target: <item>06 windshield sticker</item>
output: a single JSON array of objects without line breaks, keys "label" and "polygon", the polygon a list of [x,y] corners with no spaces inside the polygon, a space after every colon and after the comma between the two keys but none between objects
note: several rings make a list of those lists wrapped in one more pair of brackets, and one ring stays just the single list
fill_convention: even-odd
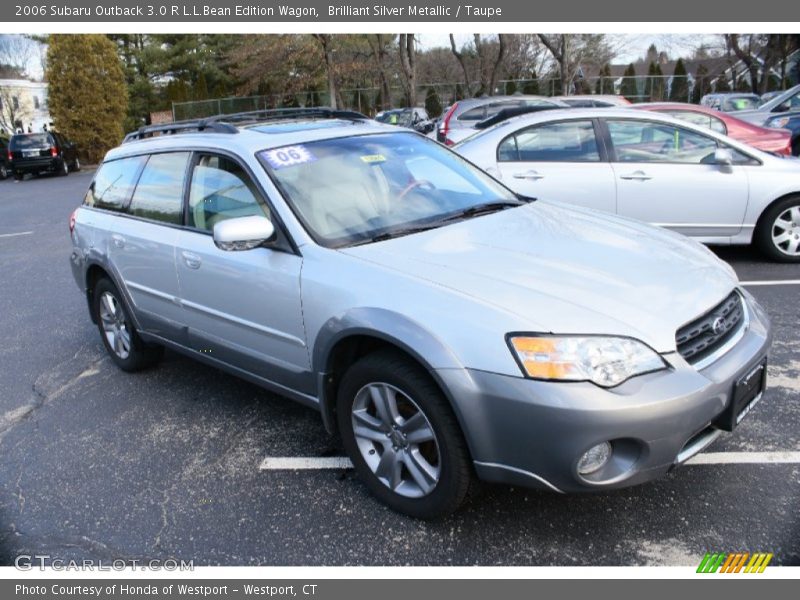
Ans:
[{"label": "06 windshield sticker", "polygon": [[288,146],[276,149],[263,151],[261,154],[271,167],[276,170],[316,161],[317,159],[312,152],[302,145],[296,145],[294,146]]}]

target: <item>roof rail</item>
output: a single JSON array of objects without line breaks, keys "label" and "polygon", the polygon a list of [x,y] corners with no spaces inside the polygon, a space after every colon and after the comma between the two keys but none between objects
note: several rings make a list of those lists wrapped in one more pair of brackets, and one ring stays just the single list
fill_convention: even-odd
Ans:
[{"label": "roof rail", "polygon": [[133,132],[127,134],[122,143],[144,139],[148,137],[152,137],[157,134],[162,135],[172,135],[177,133],[210,131],[220,133],[238,133],[238,129],[234,126],[226,123],[222,123],[205,119],[197,119],[164,124],[144,126]]},{"label": "roof rail", "polygon": [[263,109],[229,114],[222,114],[207,118],[208,122],[239,122],[243,121],[256,122],[297,118],[334,118],[350,120],[369,120],[367,116],[357,111],[338,109],[327,107],[315,107],[303,108],[294,108]]},{"label": "roof rail", "polygon": [[328,107],[316,107],[314,108],[290,108],[266,109],[228,114],[220,114],[199,119],[180,121],[172,123],[144,126],[126,135],[122,144],[129,142],[159,135],[171,135],[180,133],[193,132],[238,133],[238,128],[232,123],[248,122],[252,123],[297,118],[337,118],[357,121],[370,119],[365,115],[356,111],[335,109]]}]

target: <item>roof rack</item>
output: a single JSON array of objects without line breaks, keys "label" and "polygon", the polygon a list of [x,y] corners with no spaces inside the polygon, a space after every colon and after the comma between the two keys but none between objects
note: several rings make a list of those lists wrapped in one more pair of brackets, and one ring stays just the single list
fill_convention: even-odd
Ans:
[{"label": "roof rack", "polygon": [[335,118],[351,120],[368,120],[367,116],[356,111],[333,109],[329,107],[316,107],[314,108],[292,108],[266,109],[228,114],[220,114],[199,119],[180,121],[172,123],[144,126],[125,136],[123,143],[143,139],[157,135],[171,135],[190,132],[209,132],[234,134],[240,131],[233,123],[257,123],[276,120],[283,120],[295,118]]},{"label": "roof rack", "polygon": [[477,129],[484,129],[511,118],[525,114],[557,109],[566,109],[566,107],[552,105],[536,105],[532,106],[526,106],[507,108],[500,111],[494,115],[484,120],[479,122],[473,126]]}]

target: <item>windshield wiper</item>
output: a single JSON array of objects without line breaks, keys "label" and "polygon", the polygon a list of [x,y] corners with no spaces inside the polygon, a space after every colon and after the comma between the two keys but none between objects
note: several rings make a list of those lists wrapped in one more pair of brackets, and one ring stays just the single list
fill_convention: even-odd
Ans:
[{"label": "windshield wiper", "polygon": [[524,202],[496,201],[477,205],[461,210],[446,217],[441,221],[448,222],[467,218],[471,218],[480,215],[496,212],[510,208],[521,206]]},{"label": "windshield wiper", "polygon": [[390,230],[351,244],[351,246],[356,246],[370,243],[383,241],[403,236],[421,232],[437,228],[442,223],[436,222],[438,223],[421,226],[401,228]]}]

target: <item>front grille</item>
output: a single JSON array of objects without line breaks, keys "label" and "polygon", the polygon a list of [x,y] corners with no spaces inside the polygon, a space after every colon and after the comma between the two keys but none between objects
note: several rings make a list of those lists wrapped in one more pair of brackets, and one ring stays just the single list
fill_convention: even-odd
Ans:
[{"label": "front grille", "polygon": [[676,334],[677,351],[690,363],[697,363],[715,352],[736,334],[743,325],[745,315],[742,298],[735,290],[725,300],[697,319],[680,328]]}]

